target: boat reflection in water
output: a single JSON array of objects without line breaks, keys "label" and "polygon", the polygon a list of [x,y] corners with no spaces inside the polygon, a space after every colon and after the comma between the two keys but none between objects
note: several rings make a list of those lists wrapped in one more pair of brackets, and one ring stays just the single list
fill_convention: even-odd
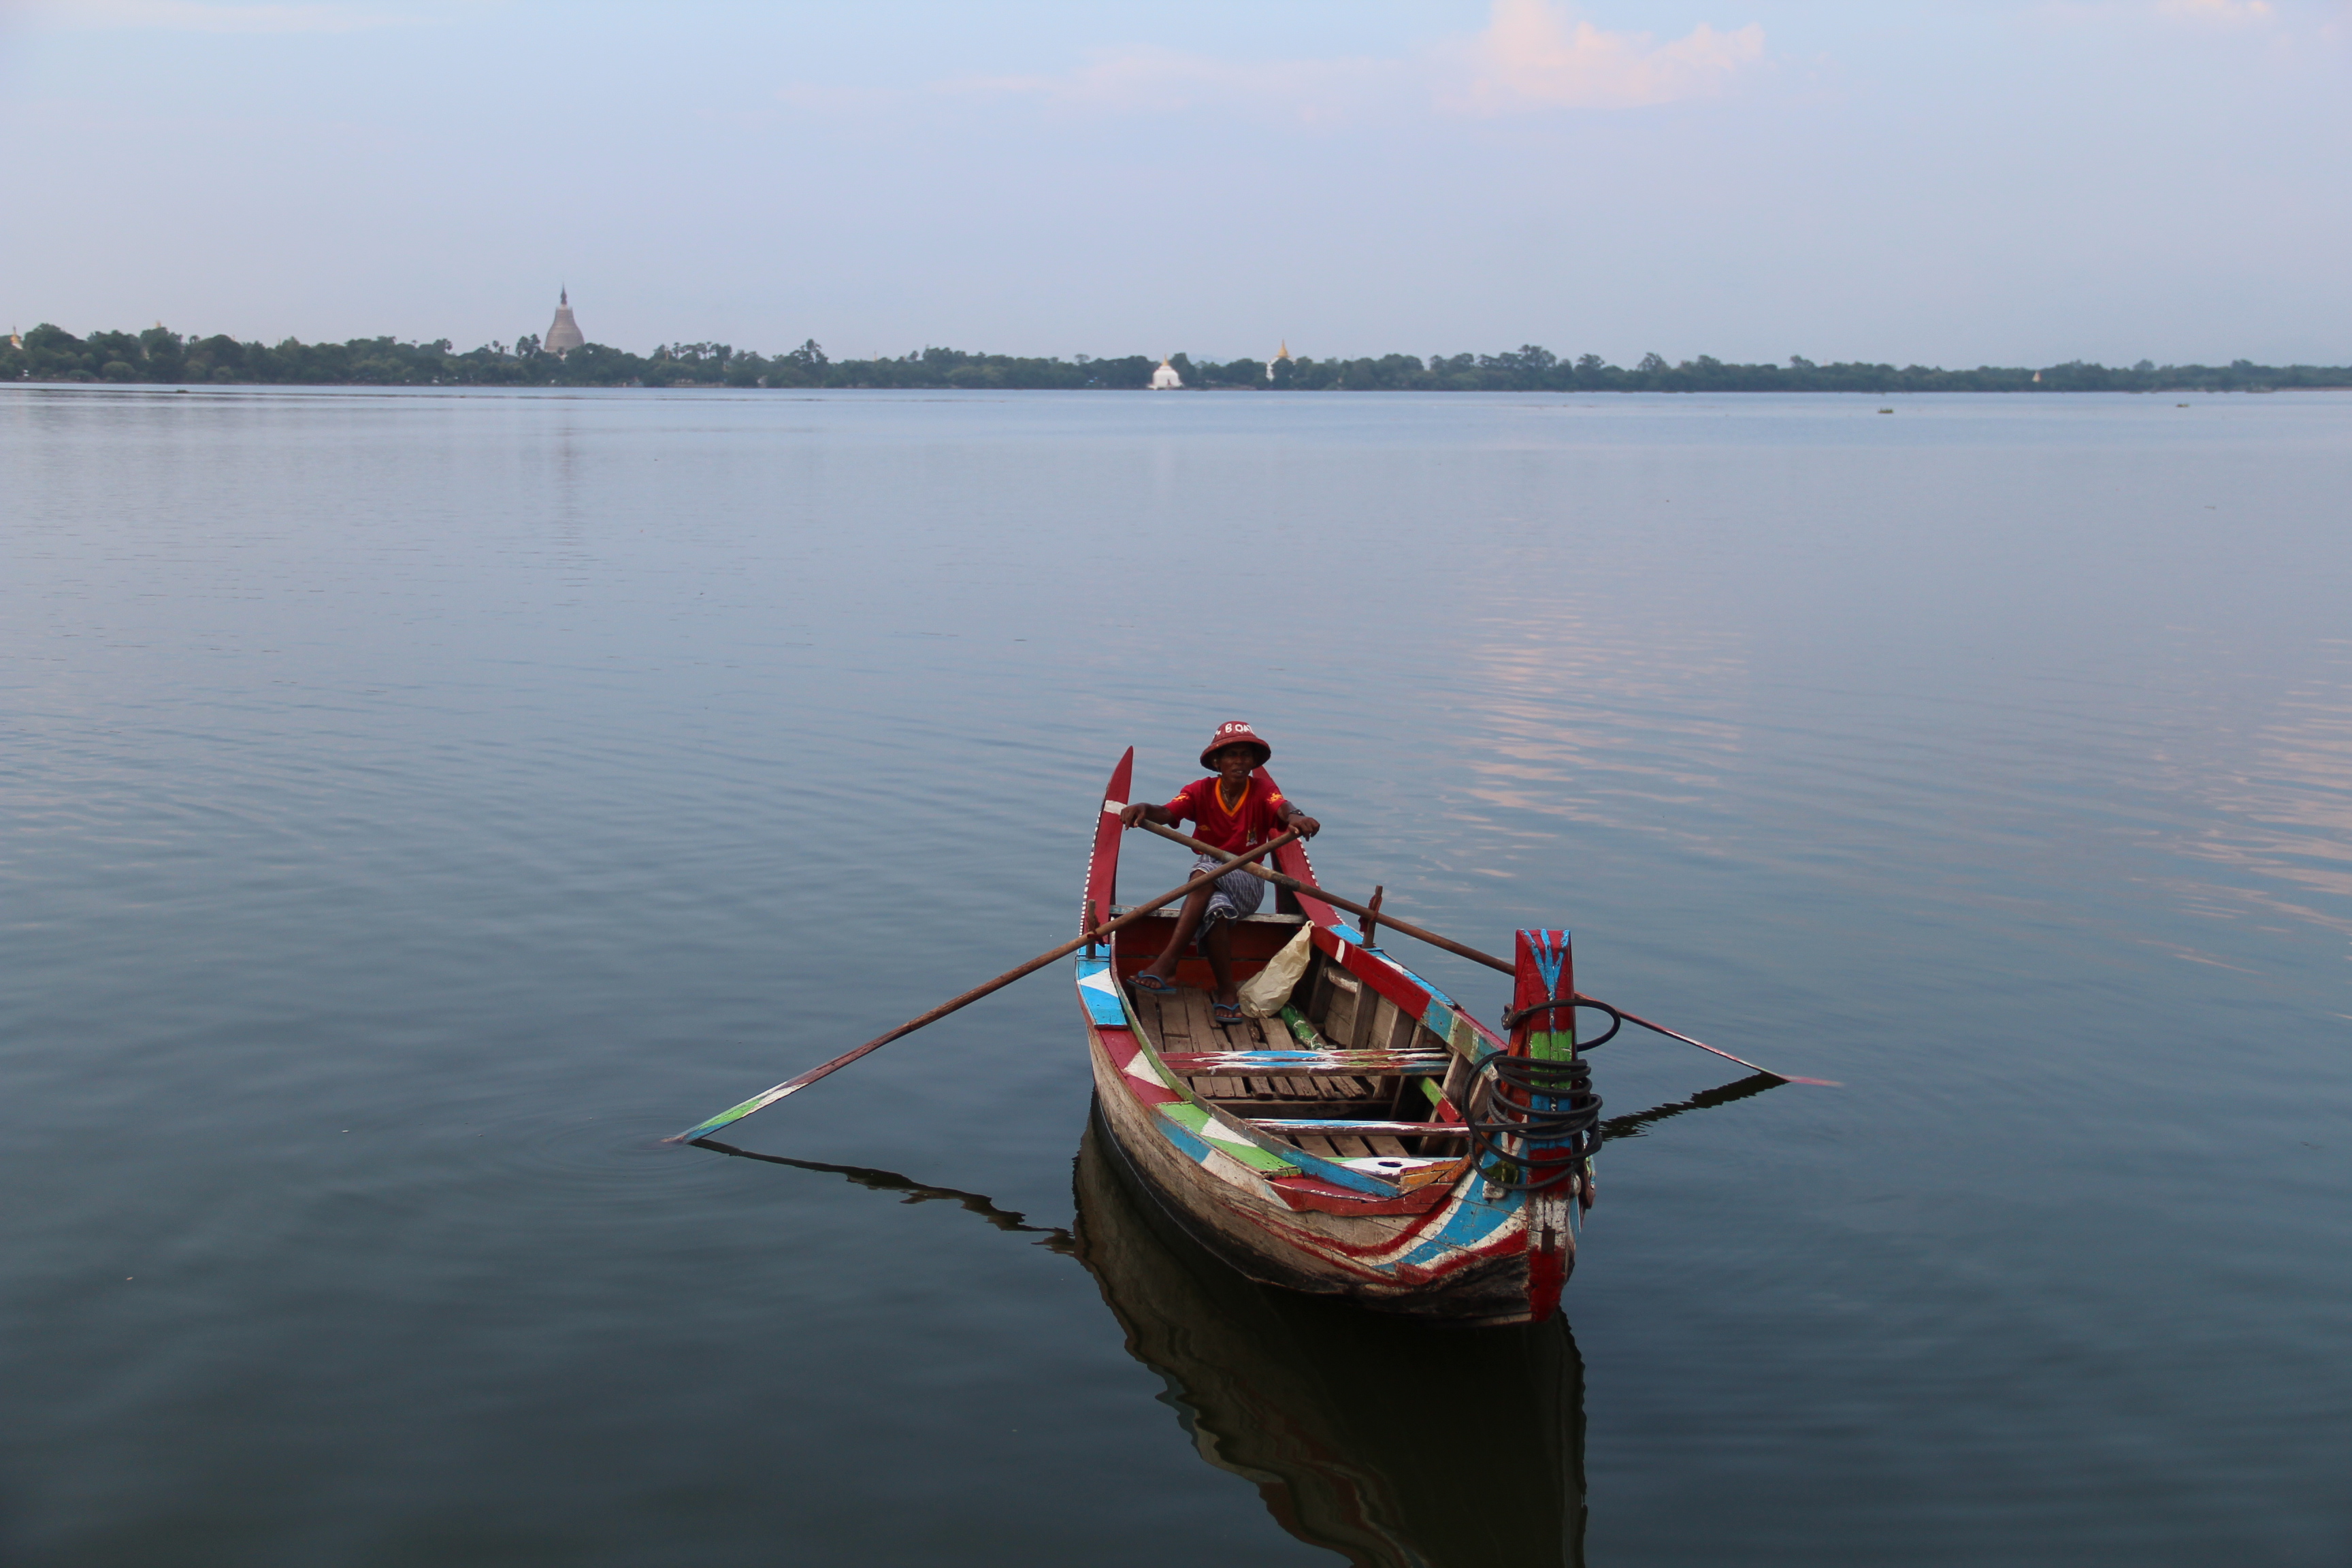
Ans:
[{"label": "boat reflection in water", "polygon": [[[1581,1568],[1584,1520],[1582,1363],[1564,1317],[1514,1327],[1444,1327],[1254,1283],[1192,1243],[1127,1175],[1115,1144],[1091,1115],[1076,1164],[1074,1230],[1034,1225],[982,1194],[919,1182],[889,1171],[757,1153],[707,1138],[698,1148],[832,1175],[913,1202],[951,1201],[1000,1230],[1035,1236],[1034,1246],[1076,1257],[1094,1276],[1134,1356],[1163,1378],[1171,1404],[1204,1459],[1255,1483],[1276,1521],[1292,1534],[1367,1568]],[[1643,1137],[1654,1123],[1761,1094],[1783,1081],[1762,1073],[1602,1124],[1612,1143]]]},{"label": "boat reflection in water", "polygon": [[1122,1168],[1116,1146],[1091,1117],[1076,1162],[1076,1251],[1126,1332],[1128,1350],[1166,1381],[1166,1394],[1203,1458],[1255,1484],[1275,1519],[1293,1535],[1370,1568],[1554,1568],[1583,1563],[1582,1365],[1565,1319],[1502,1329],[1434,1326],[1253,1283],[1209,1255],[1174,1226]]}]

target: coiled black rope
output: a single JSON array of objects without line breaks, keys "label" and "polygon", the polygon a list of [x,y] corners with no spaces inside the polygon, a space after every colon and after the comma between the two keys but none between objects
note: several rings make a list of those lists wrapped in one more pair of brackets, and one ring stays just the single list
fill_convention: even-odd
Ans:
[{"label": "coiled black rope", "polygon": [[1537,1003],[1507,1011],[1502,1016],[1502,1027],[1507,1031],[1513,1029],[1522,1020],[1538,1013],[1566,1009],[1586,1008],[1604,1012],[1611,1017],[1612,1023],[1606,1031],[1589,1040],[1578,1040],[1575,1048],[1580,1051],[1589,1051],[1612,1039],[1626,1021],[1624,1015],[1609,1004],[1587,997],[1580,996]]},{"label": "coiled black rope", "polygon": [[[1591,1089],[1590,1064],[1580,1056],[1556,1059],[1496,1054],[1478,1063],[1466,1100],[1472,1110],[1463,1124],[1482,1174],[1492,1184],[1511,1191],[1542,1191],[1580,1176],[1587,1159],[1598,1152],[1602,1141],[1599,1114],[1602,1101]],[[1502,1146],[1505,1138],[1518,1142],[1517,1153]]]}]

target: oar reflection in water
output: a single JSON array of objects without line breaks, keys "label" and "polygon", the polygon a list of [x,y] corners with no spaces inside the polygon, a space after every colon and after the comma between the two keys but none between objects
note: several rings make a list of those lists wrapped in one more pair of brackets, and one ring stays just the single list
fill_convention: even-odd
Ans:
[{"label": "oar reflection in water", "polygon": [[811,1171],[842,1175],[852,1183],[877,1190],[904,1194],[901,1202],[910,1205],[931,1201],[953,1201],[1000,1230],[1040,1235],[1045,1239],[1033,1244],[1066,1256],[1074,1251],[1074,1238],[1067,1229],[1027,1224],[1024,1214],[1001,1208],[985,1195],[919,1183],[898,1173],[878,1169],[819,1163],[751,1152],[711,1139],[696,1140],[696,1146],[731,1155]]},{"label": "oar reflection in water", "polygon": [[1690,1111],[1728,1104],[1782,1086],[1787,1080],[1769,1073],[1760,1072],[1730,1083],[1700,1092],[1685,1100],[1670,1102],[1636,1113],[1606,1120],[1601,1122],[1604,1142],[1643,1136],[1643,1130],[1652,1124]]}]

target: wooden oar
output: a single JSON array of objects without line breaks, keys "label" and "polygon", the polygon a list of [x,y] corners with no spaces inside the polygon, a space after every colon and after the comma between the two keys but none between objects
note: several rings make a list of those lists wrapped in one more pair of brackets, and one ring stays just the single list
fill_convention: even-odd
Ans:
[{"label": "wooden oar", "polygon": [[[1253,864],[1244,868],[1274,885],[1302,893],[1384,926],[1505,973],[1516,974],[1515,964],[1397,918],[1384,909],[1357,903],[1325,889]],[[1676,1039],[1750,1069],[1787,1082],[1825,1087],[1843,1087],[1833,1081],[1780,1074],[1580,993],[1577,1000],[1591,1002],[1637,1026]],[[1154,834],[1202,853],[1218,853],[1201,842],[1173,829],[1147,821],[1138,825]]]},{"label": "wooden oar", "polygon": [[1202,851],[1223,858],[1222,864],[1190,879],[1185,884],[1093,929],[892,1029],[854,1049],[789,1079],[662,1142],[690,1142],[793,1094],[887,1044],[934,1022],[1134,921],[1208,885],[1235,868],[1256,868],[1249,863],[1298,837],[1293,828],[1254,848],[1227,858],[1225,851]]},{"label": "wooden oar", "polygon": [[[1386,910],[1351,901],[1322,888],[1255,865],[1246,868],[1251,873],[1275,885],[1308,895],[1322,901],[1367,918],[1377,916],[1378,923],[1506,973],[1516,973],[1515,964],[1404,921]],[[1201,853],[1218,853],[1201,842],[1171,828],[1147,821],[1137,824],[1148,831]]]}]

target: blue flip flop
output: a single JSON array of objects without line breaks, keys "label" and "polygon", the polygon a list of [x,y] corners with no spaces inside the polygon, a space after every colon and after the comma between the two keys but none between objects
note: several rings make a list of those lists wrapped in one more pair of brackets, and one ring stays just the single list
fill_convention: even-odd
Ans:
[{"label": "blue flip flop", "polygon": [[1146,994],[1163,996],[1172,994],[1180,988],[1173,983],[1144,970],[1130,977],[1130,983],[1136,990]]}]

